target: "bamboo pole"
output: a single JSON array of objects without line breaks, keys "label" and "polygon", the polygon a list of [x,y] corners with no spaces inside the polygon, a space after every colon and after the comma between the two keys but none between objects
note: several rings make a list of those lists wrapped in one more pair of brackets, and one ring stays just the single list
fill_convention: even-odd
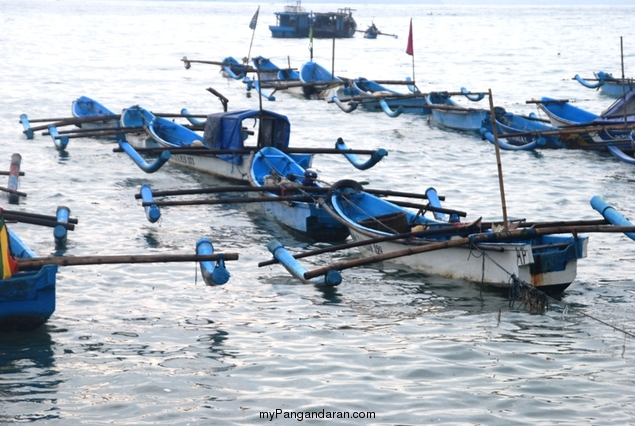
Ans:
[{"label": "bamboo pole", "polygon": [[226,260],[238,260],[239,256],[237,253],[218,253],[209,255],[187,254],[164,254],[142,255],[111,255],[89,256],[62,257],[58,256],[41,257],[22,259],[17,259],[18,267],[19,271],[38,269],[45,265],[72,266],[101,264],[146,263],[157,263],[178,262],[197,261],[195,262]]},{"label": "bamboo pole", "polygon": [[[282,192],[282,187],[274,185],[265,185],[260,187],[244,186],[224,186],[203,188],[181,189],[158,191],[152,191],[153,196],[163,196],[186,195],[234,192]],[[400,197],[407,198],[428,199],[426,194],[413,193],[397,191],[364,188],[364,191],[374,195]],[[300,191],[311,191],[317,193],[326,193],[331,189],[328,187],[301,186],[295,187],[285,188],[285,191],[299,190]],[[142,199],[140,194],[135,194],[135,199]],[[445,200],[445,196],[440,195],[439,198],[441,201]]]},{"label": "bamboo pole", "polygon": [[596,226],[577,226],[551,227],[531,229],[522,229],[506,231],[499,233],[476,234],[467,237],[403,249],[369,257],[365,257],[349,261],[345,261],[339,262],[309,271],[304,274],[304,279],[309,279],[323,275],[331,270],[342,270],[393,259],[406,256],[455,247],[466,246],[470,244],[481,242],[508,241],[529,239],[536,236],[548,234],[571,233],[573,234],[595,232],[617,232],[622,233],[635,231],[635,226],[623,226],[600,225]]},{"label": "bamboo pole", "polygon": [[497,166],[501,201],[504,229],[508,230],[507,210],[505,196],[505,192],[504,187],[502,166],[500,154],[500,150],[498,138],[496,121],[496,117],[491,89],[489,89],[489,101],[491,122],[493,123],[492,128],[492,132],[494,137]]},{"label": "bamboo pole", "polygon": [[[398,234],[364,240],[356,241],[304,252],[292,255],[296,259],[352,248],[389,241],[412,238],[423,238],[443,234],[454,235],[475,230],[480,229],[480,224],[465,224],[467,225],[457,227],[450,225],[446,227],[442,228],[413,232],[402,233]],[[261,267],[278,263],[276,259],[271,259],[259,263],[258,266]]]}]

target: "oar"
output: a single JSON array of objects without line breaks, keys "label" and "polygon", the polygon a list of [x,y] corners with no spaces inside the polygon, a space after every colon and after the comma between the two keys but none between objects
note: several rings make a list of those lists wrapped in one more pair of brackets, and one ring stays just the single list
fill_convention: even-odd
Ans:
[{"label": "oar", "polygon": [[216,254],[198,255],[200,254],[163,254],[141,255],[107,255],[85,256],[61,257],[57,256],[41,257],[22,259],[16,259],[20,271],[39,269],[43,266],[47,265],[70,266],[103,264],[142,263],[160,263],[197,261],[195,262],[227,260],[238,260],[239,256],[238,253],[220,253]]},{"label": "oar", "polygon": [[304,274],[304,279],[310,279],[325,274],[331,270],[342,270],[416,254],[472,244],[484,242],[526,240],[534,238],[541,235],[565,233],[614,232],[635,232],[635,226],[622,226],[600,225],[598,226],[576,226],[521,229],[506,231],[499,233],[486,233],[476,234],[461,238],[435,243],[412,247],[363,258],[347,261],[339,262],[309,271]]},{"label": "oar", "polygon": [[[294,259],[298,259],[321,254],[368,245],[382,242],[413,238],[422,238],[441,235],[455,235],[481,229],[480,220],[475,222],[459,226],[454,226],[450,225],[442,227],[420,231],[403,233],[374,238],[335,245],[319,249],[298,253],[293,255]],[[258,263],[258,266],[261,267],[271,265],[277,263],[277,259],[272,259]]]}]

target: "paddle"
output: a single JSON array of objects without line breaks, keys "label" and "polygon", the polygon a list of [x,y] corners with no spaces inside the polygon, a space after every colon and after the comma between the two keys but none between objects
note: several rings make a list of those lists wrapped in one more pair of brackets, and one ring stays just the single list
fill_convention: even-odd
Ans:
[{"label": "paddle", "polygon": [[58,256],[41,257],[22,259],[16,259],[19,271],[34,270],[46,265],[70,266],[102,264],[141,263],[157,263],[178,262],[197,261],[195,262],[229,260],[238,260],[239,256],[237,253],[219,253],[206,255],[192,254],[164,254],[142,255],[112,255],[90,256],[58,257]]},{"label": "paddle", "polygon": [[525,240],[531,239],[541,235],[565,233],[612,232],[631,232],[635,231],[635,226],[590,225],[592,226],[577,226],[555,227],[520,229],[501,232],[499,233],[484,233],[476,234],[461,238],[441,242],[412,247],[363,258],[347,261],[339,262],[309,271],[304,274],[304,279],[310,279],[324,274],[331,270],[342,270],[406,256],[448,248],[464,246],[481,242]]}]

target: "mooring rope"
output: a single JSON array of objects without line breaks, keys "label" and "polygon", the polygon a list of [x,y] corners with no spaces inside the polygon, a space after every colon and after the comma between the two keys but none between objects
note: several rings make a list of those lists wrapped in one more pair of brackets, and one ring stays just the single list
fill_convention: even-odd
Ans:
[{"label": "mooring rope", "polygon": [[563,308],[563,316],[568,314],[571,311],[595,321],[631,337],[635,338],[635,334],[598,318],[573,307],[569,304],[558,300],[550,296],[538,288],[518,278],[515,274],[511,273],[499,264],[487,253],[476,246],[470,246],[482,254],[483,258],[487,257],[490,261],[501,269],[510,276],[510,289],[509,294],[510,304],[510,308],[514,309],[515,302],[521,302],[527,309],[531,313],[544,313],[552,302]]}]

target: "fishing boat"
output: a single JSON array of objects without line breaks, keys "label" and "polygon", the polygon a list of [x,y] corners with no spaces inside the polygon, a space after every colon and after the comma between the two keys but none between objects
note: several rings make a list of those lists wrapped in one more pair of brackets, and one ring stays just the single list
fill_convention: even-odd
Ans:
[{"label": "fishing boat", "polygon": [[[558,128],[547,124],[533,113],[526,115],[515,114],[506,111],[501,107],[496,114],[497,134],[499,138],[498,142],[500,147],[507,150],[532,150],[538,148],[545,148],[550,149],[563,148],[564,144],[558,138],[559,133]],[[493,128],[492,124],[491,117],[487,116],[483,121],[482,127],[480,131],[482,136],[487,140],[493,143],[496,142],[492,132]]]},{"label": "fishing boat", "polygon": [[[72,116],[77,119],[87,119],[104,117],[102,120],[98,120],[78,123],[77,126],[83,129],[94,129],[115,128],[119,126],[119,120],[117,115],[112,111],[99,102],[86,96],[81,96],[73,101],[71,108]],[[116,138],[116,135],[110,135],[109,138]]]},{"label": "fishing boat", "polygon": [[635,88],[635,79],[631,78],[616,78],[611,73],[607,73],[603,71],[594,72],[594,79],[585,79],[576,74],[574,77],[579,83],[588,88],[599,90],[603,94],[610,97],[618,98]]},{"label": "fishing boat", "polygon": [[[356,97],[363,98],[356,102],[366,111],[377,112],[385,111],[390,115],[399,108],[401,113],[408,113],[426,115],[430,114],[430,108],[424,94],[415,89],[409,93],[400,92],[390,89],[375,81],[361,77],[351,81],[357,93]],[[388,106],[388,111],[385,110]]]},{"label": "fishing boat", "polygon": [[[226,179],[248,182],[249,166],[248,162],[251,151],[257,151],[264,146],[272,146],[284,149],[289,147],[290,131],[290,124],[287,117],[267,110],[243,110],[210,114],[207,118],[203,135],[165,118],[155,116],[140,106],[134,106],[125,110],[121,115],[127,119],[126,126],[146,126],[149,136],[162,149],[182,149],[174,152],[169,159],[170,163],[206,173]],[[295,160],[304,167],[310,167],[312,160],[312,154],[292,154]],[[244,142],[257,131],[257,140],[255,145],[248,145]],[[247,120],[254,120],[256,131],[247,130],[247,126],[242,123]],[[183,151],[182,148],[192,148],[192,151]]]},{"label": "fishing boat", "polygon": [[565,147],[573,149],[606,150],[609,144],[619,148],[629,148],[632,144],[630,134],[635,125],[635,114],[633,110],[635,106],[635,92],[628,92],[625,96],[615,101],[606,111],[599,115],[570,104],[567,100],[560,100],[547,97],[542,97],[539,101],[535,101],[539,110],[545,113],[553,126],[558,127],[560,131],[559,138]]},{"label": "fishing boat", "polygon": [[336,12],[317,13],[311,12],[307,12],[302,6],[299,0],[296,5],[286,5],[283,12],[275,12],[276,20],[276,25],[270,25],[269,28],[274,38],[350,38],[354,36],[358,25],[352,15],[353,9],[347,8],[341,8]]},{"label": "fishing boat", "polygon": [[[430,204],[415,210],[403,207],[363,191],[358,185],[334,183],[329,207],[325,205],[325,209],[349,228],[353,241],[374,240],[371,244],[359,246],[360,251],[365,258],[380,255],[388,258],[392,252],[396,257],[388,259],[393,263],[429,274],[483,283],[507,289],[516,278],[549,294],[559,293],[566,289],[576,277],[577,260],[585,257],[588,237],[578,235],[568,236],[542,233],[523,226],[521,221],[514,223],[520,229],[497,232],[495,224],[487,224],[478,219],[472,222],[464,223],[459,220],[466,213],[442,209],[436,190],[429,188],[426,192]],[[433,212],[433,217],[426,217],[427,212]],[[395,235],[402,238],[389,240]]]},{"label": "fishing boat", "polygon": [[314,200],[325,192],[319,190],[324,188],[318,181],[317,172],[302,167],[288,155],[273,147],[264,147],[256,153],[251,164],[250,175],[250,181],[254,187],[275,186],[285,188],[284,194],[292,195],[291,200],[283,201],[289,197],[281,196],[279,192],[263,191],[263,196],[271,197],[272,201],[266,201],[262,203],[264,210],[280,224],[296,233],[314,241],[323,242],[335,242],[345,240],[349,235],[348,228],[332,217]]},{"label": "fishing boat", "polygon": [[247,63],[241,62],[234,58],[230,56],[223,59],[221,67],[221,75],[226,78],[234,79],[235,80],[239,80],[245,77],[247,73],[253,71],[252,67],[250,67]]},{"label": "fishing boat", "polygon": [[391,36],[395,38],[398,38],[398,36],[394,34],[387,34],[380,31],[374,23],[372,21],[371,25],[369,25],[365,31],[357,30],[359,32],[363,32],[364,34],[364,38],[369,39],[375,39],[379,36],[377,35],[382,35]]},{"label": "fishing boat", "polygon": [[[0,331],[31,331],[41,326],[48,320],[55,310],[56,298],[56,274],[58,269],[58,265],[45,265],[36,270],[14,272],[9,278],[0,279]],[[11,251],[15,259],[24,259],[37,257],[21,239],[11,230],[7,229],[8,240]]]},{"label": "fishing boat", "polygon": [[586,123],[590,124],[599,117],[599,115],[573,105],[566,100],[555,99],[548,97],[542,97],[536,104],[539,110],[545,114],[553,126],[558,127],[562,127],[582,124]]},{"label": "fishing boat", "polygon": [[[455,130],[464,131],[479,132],[482,126],[483,120],[490,114],[489,110],[478,108],[472,108],[463,106],[452,99],[450,95],[444,92],[430,92],[425,98],[430,106],[430,115],[432,122],[444,127]],[[474,97],[466,95],[470,100],[475,101],[482,99],[484,96]]]},{"label": "fishing boat", "polygon": [[373,22],[364,32],[364,38],[369,39],[376,39],[380,32],[379,30]]},{"label": "fishing boat", "polygon": [[321,65],[313,61],[308,61],[302,65],[299,73],[300,81],[303,83],[302,88],[304,96],[309,99],[325,99],[330,100],[334,96],[343,101],[359,94],[349,81],[351,80],[345,80],[336,76]]},{"label": "fishing boat", "polygon": [[[274,93],[278,91],[284,91],[290,94],[304,97],[300,80],[300,76],[296,69],[290,67],[286,68],[280,68],[269,59],[259,56],[252,59],[253,64],[257,71],[257,79],[252,79],[246,76],[243,80],[247,87],[247,93],[253,88],[262,96],[266,99],[271,101],[275,101]],[[263,90],[272,90],[271,94],[266,94]]]}]

